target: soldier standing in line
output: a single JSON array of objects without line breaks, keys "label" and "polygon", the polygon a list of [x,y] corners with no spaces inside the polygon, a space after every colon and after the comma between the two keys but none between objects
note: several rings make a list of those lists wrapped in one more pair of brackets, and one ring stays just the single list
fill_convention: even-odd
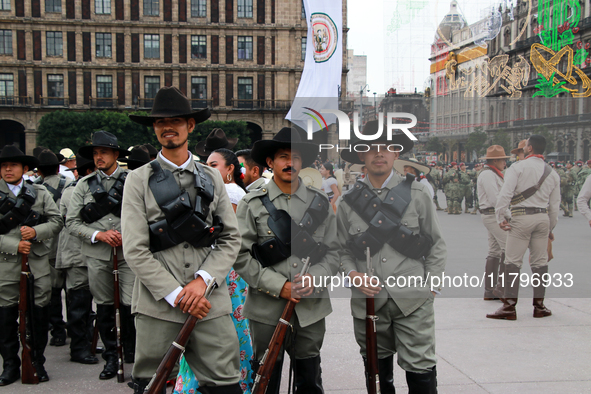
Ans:
[{"label": "soldier standing in line", "polygon": [[562,164],[559,163],[557,171],[560,177],[561,206],[563,207],[564,212],[563,216],[568,217],[573,217],[572,211],[573,191],[573,179],[572,175],[568,171],[563,168]]},{"label": "soldier standing in line", "polygon": [[[393,374],[393,354],[397,353],[398,364],[405,371],[409,392],[415,394],[437,393],[435,344],[434,295],[429,286],[422,286],[420,282],[403,287],[387,285],[386,278],[440,277],[444,270],[447,253],[430,192],[409,173],[404,178],[393,171],[394,164],[400,154],[412,149],[413,143],[404,134],[392,135],[392,140],[379,139],[369,152],[360,153],[342,150],[341,156],[344,160],[355,163],[365,163],[368,170],[368,176],[343,195],[338,203],[337,221],[342,273],[350,278],[353,285],[351,304],[355,335],[362,357],[366,357],[366,297],[375,297],[375,307],[379,380],[382,394],[391,394],[395,392]],[[367,250],[368,246],[374,273],[381,283],[367,283]],[[384,144],[398,144],[396,153],[380,147],[377,142]],[[372,122],[368,122],[363,130],[364,134],[373,135]],[[351,141],[351,147],[363,141]]]},{"label": "soldier standing in line", "polygon": [[[460,201],[463,199],[465,200],[465,204],[464,213],[470,213],[469,209],[473,208],[473,194],[472,181],[473,177],[471,173],[467,169],[466,165],[462,162],[459,167],[460,167],[460,183],[462,184],[462,188],[463,194]],[[461,211],[461,204],[460,209]]]},{"label": "soldier standing in line", "polygon": [[[5,145],[0,154],[0,241],[0,255],[4,260],[0,266],[0,354],[3,360],[3,371],[0,377],[0,386],[6,386],[19,379],[21,361],[18,354],[19,348],[18,311],[22,255],[27,254],[30,269],[35,278],[34,287],[35,307],[31,310],[35,323],[31,328],[35,340],[32,361],[40,382],[47,382],[49,378],[44,366],[45,360],[44,353],[48,340],[49,314],[49,306],[51,295],[51,277],[48,256],[53,238],[57,236],[63,225],[59,211],[50,193],[41,185],[27,183],[23,177],[26,172],[38,166],[39,162],[35,157],[25,155],[14,145]],[[46,219],[41,222],[42,217]]]},{"label": "soldier standing in line", "polygon": [[[52,285],[52,292],[50,304],[50,312],[51,338],[49,342],[49,346],[65,346],[67,334],[65,329],[66,325],[63,319],[62,295],[62,291],[64,287],[64,272],[55,268],[58,243],[58,236],[52,239],[49,257]],[[72,180],[58,173],[59,168],[59,164],[63,157],[58,158],[51,150],[47,149],[40,152],[37,157],[39,161],[38,173],[39,177],[36,183],[42,184],[50,192],[57,207],[59,207],[62,193],[65,188],[72,183]]]},{"label": "soldier standing in line", "polygon": [[474,209],[470,213],[474,215],[478,213],[479,207],[479,203],[477,183],[477,179],[483,167],[483,163],[476,163],[473,170],[469,171],[469,175],[471,179],[471,182],[473,190],[473,205]]},{"label": "soldier standing in line", "polygon": [[[92,306],[92,295],[89,288],[88,271],[86,259],[82,253],[82,241],[69,233],[68,229],[64,228],[60,233],[58,243],[58,248],[56,260],[56,268],[62,271],[64,275],[67,298],[67,331],[70,338],[70,361],[85,364],[96,364],[100,361],[91,353],[90,342],[88,336],[88,327],[90,323]],[[76,166],[69,170],[76,173],[82,178],[94,172],[94,162],[79,155],[76,159]],[[59,209],[63,218],[67,217],[69,205],[77,180],[65,188],[61,197]]]},{"label": "soldier standing in line", "polygon": [[495,208],[496,202],[504,181],[503,171],[506,166],[506,160],[510,157],[505,155],[504,148],[499,145],[493,145],[487,149],[487,153],[485,157],[486,163],[478,176],[477,185],[479,196],[479,210],[481,217],[483,223],[488,232],[488,253],[485,266],[485,285],[484,300],[488,301],[501,298],[503,294],[493,294],[498,281],[498,275],[504,273],[503,264],[507,234],[499,228],[495,215]]},{"label": "soldier standing in line", "polygon": [[578,180],[578,175],[582,168],[583,161],[577,160],[571,170],[571,171],[575,179],[574,192],[574,211],[578,211],[578,208],[577,197],[581,189]]},{"label": "soldier standing in line", "polygon": [[[314,287],[311,282],[335,275],[338,263],[335,215],[327,196],[320,190],[303,184],[298,175],[301,169],[313,163],[318,151],[318,145],[306,142],[298,130],[285,127],[278,132],[272,140],[263,140],[255,142],[251,155],[260,166],[266,165],[273,170],[273,178],[267,185],[246,195],[238,205],[237,216],[242,235],[242,244],[239,256],[234,266],[235,270],[250,285],[243,313],[250,321],[254,355],[253,373],[257,371],[259,363],[269,346],[273,334],[288,300],[297,302],[291,322],[295,337],[287,339],[285,346],[295,366],[295,393],[323,394],[320,353],[325,333],[325,318],[332,310],[328,293],[324,287]],[[277,359],[266,393],[279,394],[283,356],[283,351]],[[309,256],[311,265],[305,280],[299,276],[303,262]],[[302,230],[298,234],[289,230],[294,220]],[[281,234],[281,228],[288,230]]]},{"label": "soldier standing in line", "polygon": [[462,214],[461,204],[464,194],[463,186],[466,182],[466,178],[463,177],[461,171],[457,167],[457,162],[452,162],[450,168],[444,177],[444,182],[447,186],[446,197],[448,204],[448,214]]},{"label": "soldier standing in line", "polygon": [[439,206],[437,194],[438,190],[440,186],[441,178],[441,172],[436,166],[436,162],[432,162],[428,165],[432,168],[428,178],[430,183],[433,188],[434,194],[433,201],[436,206],[436,211],[442,211],[443,209]]},{"label": "soldier standing in line", "polygon": [[131,308],[131,298],[135,277],[125,260],[121,247],[121,205],[124,183],[129,171],[118,167],[117,158],[128,155],[128,151],[119,147],[117,139],[113,134],[103,131],[93,133],[92,144],[79,148],[78,155],[93,161],[97,171],[79,180],[72,194],[66,219],[66,225],[71,235],[81,238],[82,244],[81,250],[87,261],[90,291],[97,305],[97,324],[102,342],[106,346],[102,356],[106,363],[98,378],[103,380],[115,377],[117,373],[117,355],[115,321],[113,260],[114,250],[117,250],[121,306],[121,333],[126,363],[134,362],[135,338],[135,330]]},{"label": "soldier standing in line", "polygon": [[[532,135],[524,147],[526,158],[514,164],[506,171],[504,184],[498,197],[495,209],[496,219],[501,229],[508,232],[506,247],[504,295],[502,299],[503,306],[486,318],[516,320],[516,306],[518,299],[520,281],[514,279],[520,275],[524,255],[529,247],[531,272],[540,280],[534,288],[533,304],[534,308],[533,316],[539,318],[552,315],[551,311],[544,306],[545,288],[542,283],[543,276],[548,273],[548,240],[553,238],[552,231],[556,224],[560,201],[560,178],[544,161],[543,155],[546,145],[546,139],[540,135]],[[511,222],[505,219],[507,210],[511,204]]]},{"label": "soldier standing in line", "polygon": [[[208,109],[194,111],[185,95],[177,87],[163,87],[157,93],[151,113],[147,116],[130,115],[130,120],[153,128],[162,149],[155,160],[131,172],[126,183],[122,213],[123,245],[126,258],[136,275],[133,300],[133,312],[136,316],[137,336],[136,358],[132,373],[134,393],[142,394],[187,318],[187,313],[201,319],[191,333],[183,355],[199,383],[199,391],[204,394],[241,394],[239,367],[240,358],[238,337],[230,316],[232,306],[225,278],[236,258],[241,243],[235,215],[219,171],[197,163],[188,149],[188,137],[198,123],[204,122],[211,116]],[[207,286],[214,277],[218,287],[208,299],[204,297]]]}]

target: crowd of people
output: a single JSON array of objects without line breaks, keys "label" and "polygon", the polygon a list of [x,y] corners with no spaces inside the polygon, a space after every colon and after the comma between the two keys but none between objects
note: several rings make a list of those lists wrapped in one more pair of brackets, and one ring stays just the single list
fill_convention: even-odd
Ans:
[{"label": "crowd of people", "polygon": [[[519,288],[496,284],[500,274],[520,271],[525,250],[530,247],[532,271],[541,275],[548,272],[548,252],[561,195],[566,213],[571,214],[575,189],[580,185],[579,207],[591,222],[589,166],[567,166],[563,190],[563,175],[547,169],[543,156],[545,139],[533,135],[521,146],[520,159],[504,173],[507,156],[501,146],[489,147],[484,163],[469,171],[461,164],[424,163],[399,157],[413,148],[413,142],[401,133],[388,142],[401,145],[400,153],[372,148],[367,152],[341,151],[346,188],[338,183],[333,163],[318,161],[318,148],[294,128],[282,128],[272,140],[257,141],[251,149],[233,151],[237,141],[216,128],[190,152],[187,136],[210,116],[209,109],[194,111],[186,97],[175,87],[160,88],[149,116],[129,115],[134,122],[151,127],[162,147],[160,151],[148,144],[122,149],[113,133],[99,131],[76,153],[65,147],[59,154],[39,146],[31,157],[10,145],[0,151],[0,252],[4,260],[0,282],[0,348],[3,364],[0,386],[10,385],[20,378],[18,323],[19,289],[22,256],[26,256],[35,279],[32,334],[35,338],[33,364],[40,382],[49,381],[44,354],[46,345],[64,346],[70,337],[70,361],[97,365],[100,352],[105,363],[98,379],[111,379],[120,373],[120,363],[133,363],[131,387],[135,393],[144,393],[169,347],[173,344],[188,314],[199,318],[173,376],[167,376],[175,385],[175,393],[250,393],[278,325],[288,325],[290,331],[267,381],[267,393],[279,393],[284,352],[288,352],[294,372],[293,386],[296,393],[323,393],[320,352],[325,334],[325,319],[332,311],[329,292],[315,280],[340,275],[348,279],[355,336],[364,362],[368,366],[365,296],[375,298],[374,326],[381,393],[394,393],[394,353],[405,374],[410,394],[437,393],[434,311],[433,301],[441,288],[381,286],[388,277],[408,276],[439,277],[444,271],[447,253],[436,211],[441,210],[436,191],[444,189],[449,215],[462,213],[461,204],[480,212],[490,237],[485,271],[495,277],[483,296],[488,300],[501,299],[504,305],[489,318],[514,319]],[[317,187],[303,183],[299,173],[308,166],[317,168],[324,181]],[[552,315],[543,303],[543,287],[534,291],[534,318]],[[288,301],[296,304],[290,321],[280,318]],[[361,133],[374,136],[379,123],[370,121]],[[65,289],[66,323],[62,314],[62,293]],[[351,171],[351,165],[362,166],[357,178]],[[208,299],[204,294],[212,283],[216,288]],[[371,272],[380,282],[367,281]],[[103,345],[96,347],[96,331]]]}]

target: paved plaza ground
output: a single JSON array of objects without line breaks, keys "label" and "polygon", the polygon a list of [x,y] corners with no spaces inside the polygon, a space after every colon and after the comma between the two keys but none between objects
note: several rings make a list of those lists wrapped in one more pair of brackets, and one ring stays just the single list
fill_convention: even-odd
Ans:
[{"label": "paved plaza ground", "polygon": [[[445,289],[435,303],[439,393],[520,393],[591,393],[591,227],[579,213],[575,212],[575,218],[563,218],[561,213],[555,231],[554,254],[555,258],[550,264],[550,273],[573,274],[574,287],[569,288],[549,289],[546,304],[554,316],[541,319],[532,318],[531,291],[524,290],[517,306],[518,319],[514,321],[487,320],[485,316],[501,305],[499,301],[482,301],[482,289]],[[348,298],[342,292],[334,292],[338,298],[333,298],[333,312],[327,319],[327,332],[322,353],[323,378],[326,394],[364,393],[363,365],[354,338]],[[103,364],[87,366],[69,362],[68,347],[48,347],[46,367],[51,380],[38,386],[23,386],[19,382],[0,389],[0,393],[132,393],[126,384],[118,384],[115,379],[104,381],[97,379]],[[482,275],[487,247],[487,236],[479,215],[449,215],[443,212],[438,212],[448,248],[447,275]],[[395,386],[401,394],[407,392],[404,373],[397,365],[395,371]],[[132,365],[127,363],[125,373],[128,381]],[[285,367],[283,385],[286,390],[287,372]],[[523,272],[531,272],[526,267]]]}]

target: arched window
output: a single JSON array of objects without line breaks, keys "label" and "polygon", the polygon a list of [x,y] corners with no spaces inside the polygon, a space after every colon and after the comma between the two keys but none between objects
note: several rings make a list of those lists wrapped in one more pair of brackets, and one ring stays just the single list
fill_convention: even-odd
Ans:
[{"label": "arched window", "polygon": [[506,27],[504,31],[503,38],[503,46],[509,46],[509,45],[511,41],[511,31],[509,27]]},{"label": "arched window", "polygon": [[583,143],[583,156],[582,160],[586,162],[587,161],[589,160],[589,140],[584,140]]}]

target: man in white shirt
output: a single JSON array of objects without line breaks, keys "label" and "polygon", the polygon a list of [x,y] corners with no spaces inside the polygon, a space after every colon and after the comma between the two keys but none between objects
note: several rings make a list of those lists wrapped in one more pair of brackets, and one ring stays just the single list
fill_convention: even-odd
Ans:
[{"label": "man in white shirt", "polygon": [[579,209],[580,213],[584,215],[589,222],[590,227],[591,225],[591,210],[589,207],[589,201],[591,198],[591,176],[588,176],[585,181],[577,198],[577,202]]}]

